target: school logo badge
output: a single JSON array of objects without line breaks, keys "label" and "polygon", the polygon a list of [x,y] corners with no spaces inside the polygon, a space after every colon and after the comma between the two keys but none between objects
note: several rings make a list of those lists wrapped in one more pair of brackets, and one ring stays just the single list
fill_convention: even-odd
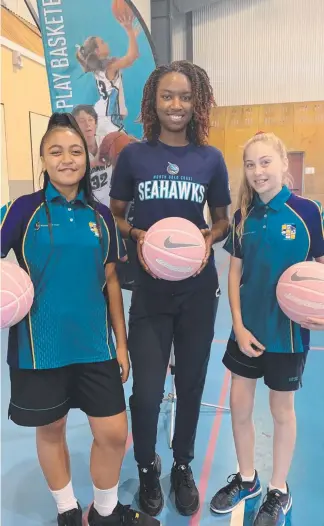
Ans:
[{"label": "school logo badge", "polygon": [[294,240],[296,237],[296,225],[294,224],[284,224],[281,229],[281,233],[284,238],[285,239],[290,240]]},{"label": "school logo badge", "polygon": [[99,233],[97,225],[95,222],[89,222],[89,226],[92,233],[93,232],[96,237],[99,237]]},{"label": "school logo badge", "polygon": [[167,171],[169,175],[177,175],[179,172],[179,167],[175,164],[169,162],[167,167]]}]

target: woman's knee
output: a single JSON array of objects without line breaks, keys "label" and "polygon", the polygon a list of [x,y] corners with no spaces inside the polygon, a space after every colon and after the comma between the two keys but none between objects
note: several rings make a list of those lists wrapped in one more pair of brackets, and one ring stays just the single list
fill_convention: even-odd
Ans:
[{"label": "woman's knee", "polygon": [[64,436],[66,431],[66,425],[67,417],[64,417],[50,424],[43,426],[37,428],[37,435],[38,439],[49,441],[57,441],[62,439],[62,436]]},{"label": "woman's knee", "polygon": [[126,412],[121,413],[121,414],[110,417],[99,418],[89,417],[89,420],[95,443],[100,447],[108,447],[117,450],[124,450],[126,445],[128,433],[128,428]]},{"label": "woman's knee", "polygon": [[280,424],[284,424],[290,421],[295,419],[294,398],[294,392],[286,392],[270,391],[270,407],[273,418],[276,423]]},{"label": "woman's knee", "polygon": [[160,386],[158,381],[155,385],[150,381],[148,382],[134,383],[133,388],[132,396],[130,398],[130,404],[132,408],[137,408],[144,412],[143,413],[152,411],[153,410],[158,410],[162,402],[164,395],[164,381]]}]

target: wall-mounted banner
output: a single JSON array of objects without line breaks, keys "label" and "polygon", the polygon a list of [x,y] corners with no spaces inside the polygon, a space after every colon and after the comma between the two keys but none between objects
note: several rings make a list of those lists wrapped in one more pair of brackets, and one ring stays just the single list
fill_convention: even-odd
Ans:
[{"label": "wall-mounted banner", "polygon": [[136,124],[143,87],[148,76],[155,67],[155,60],[148,30],[138,12],[131,2],[127,0],[37,0],[47,69],[52,107],[53,111],[71,111],[76,105],[83,104],[93,105],[98,115],[99,131],[105,133],[113,131],[125,126],[128,132],[136,136],[141,136],[140,126]]}]

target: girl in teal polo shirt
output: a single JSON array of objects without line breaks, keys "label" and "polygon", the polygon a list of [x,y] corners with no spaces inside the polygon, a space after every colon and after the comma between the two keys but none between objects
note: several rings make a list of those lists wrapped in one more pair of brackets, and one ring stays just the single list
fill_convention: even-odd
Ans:
[{"label": "girl in teal polo shirt", "polygon": [[[91,193],[89,156],[85,140],[74,118],[68,114],[53,114],[40,146],[44,177],[44,189],[33,194],[22,196],[2,209],[1,246],[2,258],[13,248],[19,265],[30,275],[35,291],[34,303],[27,317],[10,329],[8,349],[11,383],[10,417],[17,425],[36,427],[37,449],[40,464],[58,508],[58,526],[82,526],[82,512],[72,489],[69,455],[66,440],[67,414],[71,408],[80,408],[88,417],[94,440],[91,452],[91,470],[94,492],[94,500],[87,518],[88,526],[119,525],[158,526],[158,521],[120,504],[117,496],[119,475],[127,436],[127,424],[123,386],[129,375],[129,364],[122,296],[115,268],[116,262],[123,254],[118,231],[113,216],[107,207],[96,202]],[[116,339],[116,349],[112,336],[112,329]]]},{"label": "girl in teal polo shirt", "polygon": [[244,150],[244,173],[239,198],[239,209],[235,212],[231,232],[224,247],[231,255],[229,278],[229,297],[233,321],[233,329],[223,361],[232,374],[231,397],[232,424],[240,472],[228,479],[228,485],[217,492],[211,503],[211,510],[217,513],[230,513],[241,501],[255,497],[262,491],[259,479],[254,467],[254,449],[255,437],[252,416],[257,378],[263,378],[270,391],[270,406],[274,422],[273,472],[266,496],[254,522],[254,526],[285,526],[286,515],[292,504],[292,498],[286,481],[293,455],[296,436],[296,420],[294,408],[294,393],[301,385],[310,340],[309,329],[324,329],[324,321],[306,320],[302,327],[290,321],[282,312],[276,299],[276,286],[282,273],[293,264],[312,259],[324,264],[323,207],[317,202],[294,195],[284,183],[289,183],[287,151],[282,141],[273,134],[259,133],[248,142]]}]

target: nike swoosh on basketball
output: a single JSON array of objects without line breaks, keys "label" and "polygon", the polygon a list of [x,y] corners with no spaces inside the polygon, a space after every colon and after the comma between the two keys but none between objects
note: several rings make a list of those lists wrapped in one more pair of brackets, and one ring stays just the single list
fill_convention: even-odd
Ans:
[{"label": "nike swoosh on basketball", "polygon": [[170,236],[166,238],[164,242],[164,247],[168,249],[176,248],[195,247],[200,246],[196,244],[177,243],[173,243],[171,240]]},{"label": "nike swoosh on basketball", "polygon": [[298,272],[296,272],[291,276],[291,280],[294,281],[302,281],[306,280],[317,281],[324,281],[320,278],[319,278],[308,276],[302,276],[298,275]]}]

